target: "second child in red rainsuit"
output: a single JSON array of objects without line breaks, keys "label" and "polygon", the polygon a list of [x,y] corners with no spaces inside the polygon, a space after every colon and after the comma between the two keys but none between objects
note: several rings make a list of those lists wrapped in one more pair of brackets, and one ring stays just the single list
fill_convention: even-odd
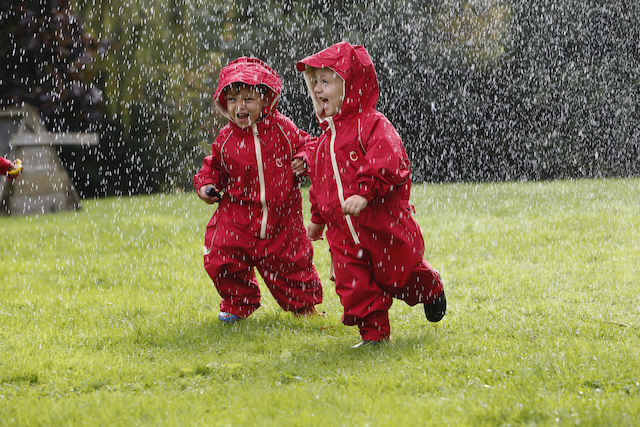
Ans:
[{"label": "second child in red rainsuit", "polygon": [[310,195],[312,219],[306,230],[310,240],[320,239],[325,228],[334,268],[336,290],[344,307],[343,324],[359,326],[362,342],[355,347],[387,340],[391,337],[388,311],[395,297],[412,306],[422,302],[428,321],[440,321],[446,312],[446,299],[440,275],[424,259],[424,241],[420,228],[412,215],[415,208],[409,203],[411,183],[411,166],[401,139],[393,126],[384,115],[376,110],[379,93],[378,81],[370,56],[363,47],[341,42],[298,62],[297,69],[303,72],[322,132],[308,154],[311,182]]},{"label": "second child in red rainsuit", "polygon": [[281,91],[281,78],[260,59],[243,57],[231,62],[221,71],[214,99],[218,111],[229,119],[229,123],[221,130],[211,147],[212,154],[204,159],[202,168],[194,177],[194,186],[202,200],[210,204],[220,202],[206,229],[204,253],[204,266],[221,296],[219,319],[224,322],[231,322],[248,317],[260,306],[260,292],[254,269],[258,271],[277,303],[285,310],[300,315],[317,313],[315,306],[322,302],[322,290],[320,278],[312,262],[313,250],[311,242],[307,239],[303,222],[299,174],[305,173],[304,148],[308,135],[297,128],[292,121],[276,110]]}]

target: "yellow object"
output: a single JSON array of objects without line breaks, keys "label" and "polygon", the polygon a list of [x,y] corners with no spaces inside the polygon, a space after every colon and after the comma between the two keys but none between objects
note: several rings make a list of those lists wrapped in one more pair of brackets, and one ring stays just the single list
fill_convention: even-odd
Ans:
[{"label": "yellow object", "polygon": [[12,179],[13,179],[19,175],[23,169],[21,160],[17,159],[14,163],[14,168],[7,173],[7,176]]}]

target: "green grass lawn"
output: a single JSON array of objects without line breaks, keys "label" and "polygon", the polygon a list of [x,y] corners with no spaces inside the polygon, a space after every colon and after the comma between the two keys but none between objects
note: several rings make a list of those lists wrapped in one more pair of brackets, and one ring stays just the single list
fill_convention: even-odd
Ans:
[{"label": "green grass lawn", "polygon": [[437,325],[427,323],[421,306],[410,307],[398,300],[391,309],[392,341],[376,348],[350,349],[359,339],[358,330],[340,323],[342,310],[328,275],[329,258],[325,241],[315,243],[315,262],[325,285],[324,318],[296,319],[281,310],[263,287],[263,306],[247,320],[229,326],[217,321],[219,297],[202,267],[203,230],[213,210],[192,194],[85,200],[82,211],[25,217],[0,217],[3,240],[0,244],[0,425],[39,426],[95,425],[108,426],[219,426],[592,425],[637,425],[640,415],[640,179],[484,184],[414,185],[413,200],[427,246],[427,260],[442,273],[449,302],[448,315]]}]

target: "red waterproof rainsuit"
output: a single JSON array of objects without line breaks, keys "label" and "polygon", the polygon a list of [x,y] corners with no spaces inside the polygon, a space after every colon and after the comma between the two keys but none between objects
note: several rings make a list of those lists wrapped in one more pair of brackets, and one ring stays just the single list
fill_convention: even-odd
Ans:
[{"label": "red waterproof rainsuit", "polygon": [[[312,182],[310,190],[312,222],[327,225],[326,233],[334,264],[337,292],[344,307],[343,324],[358,325],[363,340],[380,341],[388,338],[390,333],[388,314],[394,296],[412,305],[432,302],[444,291],[440,276],[424,259],[424,242],[420,228],[412,216],[414,207],[409,203],[411,183],[409,160],[399,135],[385,116],[376,110],[379,93],[378,81],[371,59],[364,48],[344,42],[332,46],[300,61],[297,65],[299,72],[309,68],[330,68],[344,80],[344,98],[340,113],[322,120],[319,116],[322,107],[314,92],[310,74],[305,73],[305,79],[323,132],[308,153],[310,175]],[[354,193],[367,199],[369,205],[356,217],[342,214],[342,202]]]},{"label": "red waterproof rainsuit", "polygon": [[294,176],[290,162],[295,158],[305,156],[304,147],[307,135],[296,127],[293,122],[275,109],[282,90],[280,77],[262,61],[254,58],[239,58],[222,69],[214,99],[219,112],[229,118],[224,91],[225,87],[238,81],[253,85],[265,84],[273,93],[273,102],[264,112],[263,119],[243,130],[231,120],[221,131],[212,145],[212,155],[205,158],[202,168],[194,177],[194,186],[198,191],[204,184],[212,184],[219,190],[225,191],[207,227],[205,237],[204,266],[222,298],[220,310],[245,318],[260,306],[260,293],[254,270],[256,268],[277,302],[284,310],[303,312],[322,302],[322,290],[320,278],[312,262],[313,248],[305,233],[302,214],[302,202],[298,178]]}]

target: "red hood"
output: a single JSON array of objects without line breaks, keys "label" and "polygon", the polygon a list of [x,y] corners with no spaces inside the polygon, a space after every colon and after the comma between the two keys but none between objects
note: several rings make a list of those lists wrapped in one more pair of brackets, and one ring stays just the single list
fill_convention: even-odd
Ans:
[{"label": "red hood", "polygon": [[260,59],[248,57],[241,57],[231,62],[221,70],[217,88],[214,97],[215,104],[219,112],[226,117],[230,118],[227,108],[224,93],[224,88],[233,83],[240,82],[255,86],[261,84],[268,86],[271,90],[274,98],[270,108],[270,114],[274,112],[282,91],[281,79],[273,69]]},{"label": "red hood", "polygon": [[[301,60],[297,64],[297,69],[304,72],[308,67],[321,68],[330,68],[344,80],[344,96],[343,105],[340,113],[334,116],[334,120],[376,109],[379,95],[379,86],[377,76],[370,56],[363,46],[354,46],[347,42],[342,42],[331,46],[324,50]],[[317,114],[322,110],[311,85],[309,74],[305,72],[305,80]],[[319,116],[319,121],[323,121]]]}]

